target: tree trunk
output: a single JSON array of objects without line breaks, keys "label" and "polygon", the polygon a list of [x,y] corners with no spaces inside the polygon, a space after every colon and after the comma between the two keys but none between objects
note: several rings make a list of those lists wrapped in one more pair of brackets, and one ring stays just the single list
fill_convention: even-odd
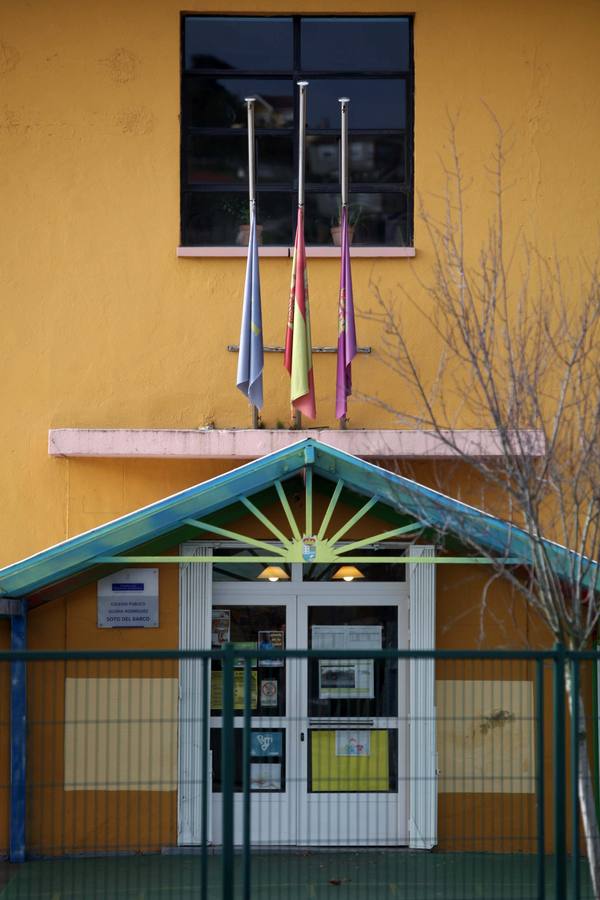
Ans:
[{"label": "tree trunk", "polygon": [[578,769],[577,786],[580,812],[594,898],[600,900],[600,838],[590,766],[585,711],[580,690],[575,698],[571,667],[568,663],[565,669],[566,690],[571,718],[571,727],[573,727],[573,711],[577,703],[578,715]]}]

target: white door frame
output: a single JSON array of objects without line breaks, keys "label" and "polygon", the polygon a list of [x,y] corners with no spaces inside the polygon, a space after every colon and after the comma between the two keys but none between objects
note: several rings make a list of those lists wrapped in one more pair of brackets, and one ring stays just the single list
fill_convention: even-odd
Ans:
[{"label": "white door frame", "polygon": [[[231,598],[248,598],[248,603],[279,603],[293,597],[309,598],[331,591],[331,602],[336,602],[337,590],[343,590],[345,601],[359,598],[367,587],[370,596],[383,599],[390,589],[407,591],[410,621],[409,644],[411,648],[435,648],[435,565],[407,566],[407,582],[381,583],[341,583],[308,582],[302,580],[302,564],[293,564],[291,581],[265,584],[249,582],[212,582],[212,566],[208,564],[180,565],[180,597],[179,612],[181,649],[210,649],[213,594],[221,598],[226,590]],[[428,849],[437,843],[437,802],[435,740],[434,671],[432,661],[418,662],[426,677],[426,690],[417,690],[416,663],[410,666],[410,693],[407,711],[413,722],[410,731],[408,762],[411,787],[408,814],[411,848]],[[191,680],[191,666],[180,665],[179,704],[178,844],[199,844],[199,801],[201,781],[198,773],[200,721],[193,718],[197,712],[197,693]],[[180,550],[187,555],[205,555],[223,542],[198,542],[187,542]],[[425,733],[418,733],[414,723],[429,719],[431,724]],[[412,551],[432,556],[434,548],[414,545]],[[184,787],[193,783],[197,788],[192,793]],[[287,766],[293,763],[288,754]]]}]

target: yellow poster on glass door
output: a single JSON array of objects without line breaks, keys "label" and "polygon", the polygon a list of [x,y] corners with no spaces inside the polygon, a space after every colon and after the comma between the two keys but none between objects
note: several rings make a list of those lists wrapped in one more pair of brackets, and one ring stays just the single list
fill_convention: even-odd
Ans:
[{"label": "yellow poster on glass door", "polygon": [[311,730],[310,735],[311,770],[310,787],[311,792],[386,792],[390,790],[389,766],[389,739],[387,730]]}]

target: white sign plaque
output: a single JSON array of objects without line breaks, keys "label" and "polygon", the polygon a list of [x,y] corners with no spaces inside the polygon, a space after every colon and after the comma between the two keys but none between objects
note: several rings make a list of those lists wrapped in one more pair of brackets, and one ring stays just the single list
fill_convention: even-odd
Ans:
[{"label": "white sign plaque", "polygon": [[124,569],[98,581],[97,608],[97,623],[99,628],[159,628],[159,611],[158,568],[133,568]]}]

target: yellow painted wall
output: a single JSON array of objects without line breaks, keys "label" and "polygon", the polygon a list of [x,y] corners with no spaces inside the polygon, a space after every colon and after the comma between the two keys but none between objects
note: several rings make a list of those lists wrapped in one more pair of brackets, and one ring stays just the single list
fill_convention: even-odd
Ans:
[{"label": "yellow painted wall", "polygon": [[[228,467],[224,464],[75,463],[47,458],[47,428],[54,426],[162,427],[247,426],[248,406],[233,386],[236,357],[225,350],[237,338],[244,260],[176,259],[179,224],[179,3],[168,0],[74,4],[68,0],[27,4],[4,3],[0,9],[0,242],[1,351],[0,482],[4,519],[0,563],[10,562],[92,524]],[[507,203],[511,230],[521,225],[543,248],[555,243],[568,256],[594,248],[600,188],[596,176],[599,137],[600,8],[594,0],[565,3],[555,0],[464,0],[414,0],[409,9],[389,0],[299,0],[292,6],[271,0],[220,0],[219,4],[190,1],[186,11],[227,13],[415,13],[415,189],[427,195],[442,188],[439,156],[447,140],[447,112],[460,112],[459,134],[466,170],[476,175],[468,199],[468,214],[478,238],[488,220],[490,194],[482,172],[495,135],[484,101],[510,129],[514,146],[507,173],[514,184]],[[415,228],[416,261],[357,259],[354,264],[355,300],[361,310],[371,306],[373,284],[390,296],[428,274],[433,259],[418,219]],[[309,266],[314,343],[333,344],[336,335],[337,261],[313,258]],[[265,258],[262,267],[265,338],[268,343],[282,342],[291,263]],[[376,359],[382,338],[376,325],[360,320],[358,337],[376,351],[355,361],[356,388],[396,401],[399,387]],[[266,357],[266,424],[288,419],[288,385],[278,356]],[[334,356],[315,357],[319,424],[333,424]],[[407,311],[407,322],[427,367],[436,364],[437,349],[422,321]],[[361,428],[393,423],[387,413],[353,400],[350,423]]]}]

